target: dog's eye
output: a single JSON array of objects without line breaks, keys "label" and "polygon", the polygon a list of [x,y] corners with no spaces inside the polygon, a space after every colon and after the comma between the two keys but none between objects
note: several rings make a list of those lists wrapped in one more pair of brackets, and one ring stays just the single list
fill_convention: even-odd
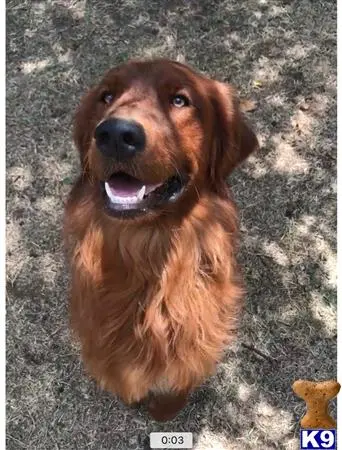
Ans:
[{"label": "dog's eye", "polygon": [[101,97],[102,101],[108,105],[109,105],[113,102],[114,96],[109,92],[104,92]]},{"label": "dog's eye", "polygon": [[190,102],[188,98],[184,95],[179,94],[174,96],[173,96],[171,100],[172,105],[178,108],[183,108],[181,107],[189,106]]}]

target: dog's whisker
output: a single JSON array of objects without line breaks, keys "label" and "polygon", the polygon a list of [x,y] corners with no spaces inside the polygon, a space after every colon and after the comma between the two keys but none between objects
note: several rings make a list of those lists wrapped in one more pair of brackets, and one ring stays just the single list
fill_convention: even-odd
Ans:
[{"label": "dog's whisker", "polygon": [[193,183],[194,188],[197,194],[198,199],[200,199],[200,194],[198,189],[196,185],[196,183]]}]

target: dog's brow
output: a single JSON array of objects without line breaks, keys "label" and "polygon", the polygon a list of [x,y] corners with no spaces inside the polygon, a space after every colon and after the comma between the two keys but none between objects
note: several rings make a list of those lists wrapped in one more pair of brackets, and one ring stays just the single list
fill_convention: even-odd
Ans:
[{"label": "dog's brow", "polygon": [[148,85],[141,82],[133,82],[132,85],[127,87],[117,99],[116,106],[123,106],[135,103],[145,99],[155,97],[156,93],[156,89]]}]

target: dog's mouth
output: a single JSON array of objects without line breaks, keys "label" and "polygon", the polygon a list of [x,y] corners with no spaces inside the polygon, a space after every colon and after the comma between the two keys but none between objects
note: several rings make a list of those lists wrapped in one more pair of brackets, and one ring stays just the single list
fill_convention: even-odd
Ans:
[{"label": "dog's mouth", "polygon": [[116,172],[106,181],[101,183],[102,188],[105,199],[106,210],[110,215],[125,217],[134,217],[135,215],[142,214],[177,200],[183,192],[186,186],[188,180],[187,176],[179,174],[169,177],[166,181],[155,184],[149,184],[124,172]]}]

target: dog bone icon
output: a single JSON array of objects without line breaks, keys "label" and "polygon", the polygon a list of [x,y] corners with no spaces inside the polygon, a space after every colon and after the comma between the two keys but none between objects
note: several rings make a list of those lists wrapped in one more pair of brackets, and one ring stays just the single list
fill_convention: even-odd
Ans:
[{"label": "dog bone icon", "polygon": [[338,393],[340,389],[340,385],[337,381],[331,380],[320,382],[316,382],[304,380],[298,380],[293,383],[292,388],[296,395],[304,400],[306,403],[307,410],[305,415],[300,421],[301,428],[310,429],[318,428],[321,429],[329,429],[336,428],[336,421],[329,415],[328,408],[328,404]]}]

